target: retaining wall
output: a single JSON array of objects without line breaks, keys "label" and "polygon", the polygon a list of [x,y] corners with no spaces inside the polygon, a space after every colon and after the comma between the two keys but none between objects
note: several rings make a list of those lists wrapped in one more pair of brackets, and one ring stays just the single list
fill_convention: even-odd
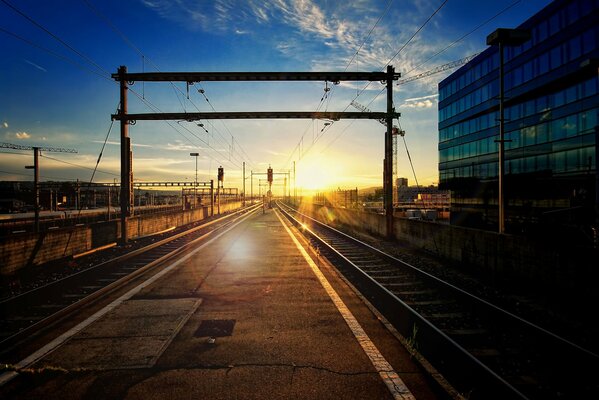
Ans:
[{"label": "retaining wall", "polygon": [[[27,233],[13,234],[0,239],[0,276],[13,275],[23,268],[29,266],[34,266],[80,254],[98,247],[115,242],[120,238],[120,220],[48,230],[41,233]],[[173,227],[177,227],[207,218],[210,214],[209,206],[197,209],[159,214],[136,216],[129,218],[128,233],[129,237],[133,239],[153,234]],[[221,205],[221,214],[241,208],[241,201]]]},{"label": "retaining wall", "polygon": [[[565,289],[577,291],[593,291],[591,282],[596,282],[599,277],[599,253],[597,249],[554,242],[554,243],[541,242],[527,237],[512,235],[501,235],[497,233],[421,220],[413,220],[395,217],[394,222],[394,238],[450,261],[455,265],[491,279],[496,283],[534,287],[546,290],[556,290]],[[301,211],[333,226],[349,228],[382,237],[386,234],[385,216],[380,214],[344,209],[302,204]]]}]

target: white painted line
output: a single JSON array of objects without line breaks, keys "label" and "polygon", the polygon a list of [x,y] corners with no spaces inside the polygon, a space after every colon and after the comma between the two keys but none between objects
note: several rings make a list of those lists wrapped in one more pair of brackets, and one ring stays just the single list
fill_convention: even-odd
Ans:
[{"label": "white painted line", "polygon": [[[16,370],[27,368],[58,348],[68,340],[99,319],[139,292],[144,288],[150,285],[162,277],[175,269],[205,247],[213,242],[251,216],[253,213],[252,211],[240,219],[197,248],[183,257],[174,262],[151,277],[112,302],[88,318],[55,339],[32,354],[15,364]],[[4,372],[0,376],[0,387],[7,383],[19,374],[15,371]]]},{"label": "white painted line", "polygon": [[351,312],[320,270],[319,268],[282,219],[277,210],[275,210],[276,215],[302,255],[311,268],[325,290],[340,313],[370,360],[373,366],[380,376],[395,400],[415,400],[415,398],[405,384],[379,351],[376,346],[371,340]]}]

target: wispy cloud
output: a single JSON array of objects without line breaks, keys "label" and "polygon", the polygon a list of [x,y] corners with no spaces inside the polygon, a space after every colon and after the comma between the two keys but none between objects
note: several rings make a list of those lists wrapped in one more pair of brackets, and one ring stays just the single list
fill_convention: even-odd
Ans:
[{"label": "wispy cloud", "polygon": [[430,99],[426,99],[426,100],[412,102],[406,103],[402,106],[404,107],[413,108],[429,108],[433,107],[434,103]]},{"label": "wispy cloud", "polygon": [[33,62],[26,59],[23,59],[26,63],[44,72],[47,72],[47,69]]},{"label": "wispy cloud", "polygon": [[16,132],[15,135],[16,138],[20,140],[25,140],[31,138],[31,136],[29,133],[25,132]]},{"label": "wispy cloud", "polygon": [[175,143],[167,143],[166,150],[179,151],[193,151],[204,150],[203,148],[186,143],[183,142],[179,140],[176,140]]},{"label": "wispy cloud", "polygon": [[[384,3],[371,0],[344,2],[318,2],[314,0],[216,0],[212,2],[200,2],[193,0],[139,0],[147,7],[153,10],[162,17],[179,23],[188,29],[225,34],[244,34],[252,32],[271,42],[272,46],[287,57],[306,62],[314,69],[344,69],[357,50],[363,45],[352,63],[363,70],[376,70],[383,67],[438,5],[431,0],[415,0],[402,5],[394,4],[367,39],[367,34],[385,9]],[[414,67],[424,54],[431,54],[432,50],[438,48],[433,38],[421,34],[416,37],[405,50],[393,62],[399,66],[398,70],[407,71]]]},{"label": "wispy cloud", "polygon": [[405,99],[405,102],[421,101],[421,100],[437,98],[438,96],[438,94],[433,94],[431,95],[424,96],[420,97],[412,98]]}]

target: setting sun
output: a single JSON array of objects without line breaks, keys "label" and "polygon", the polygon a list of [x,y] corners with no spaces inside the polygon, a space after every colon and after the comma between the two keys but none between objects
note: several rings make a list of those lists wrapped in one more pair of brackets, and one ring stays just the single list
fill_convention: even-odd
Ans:
[{"label": "setting sun", "polygon": [[309,157],[296,164],[297,183],[297,187],[309,191],[315,191],[327,189],[338,184],[336,177],[340,176],[341,169],[337,163],[321,156]]}]

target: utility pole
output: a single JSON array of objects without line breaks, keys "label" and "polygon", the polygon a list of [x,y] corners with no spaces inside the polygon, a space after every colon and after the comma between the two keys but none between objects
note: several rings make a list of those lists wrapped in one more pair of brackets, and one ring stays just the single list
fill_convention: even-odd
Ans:
[{"label": "utility pole", "polygon": [[17,145],[9,143],[0,143],[0,148],[6,148],[20,150],[33,150],[34,154],[34,166],[25,166],[26,169],[34,169],[34,231],[39,233],[39,219],[40,207],[39,200],[40,196],[39,191],[39,157],[41,151],[71,153],[77,153],[77,151],[73,149],[56,148],[52,147],[29,146]]},{"label": "utility pole", "polygon": [[251,188],[251,201],[253,205],[253,170],[250,171],[251,175],[251,186],[250,184]]},{"label": "utility pole", "polygon": [[293,161],[293,174],[294,180],[293,178],[294,186],[294,205],[298,206],[297,205],[297,197],[296,178],[296,161]]},{"label": "utility pole", "polygon": [[39,199],[40,195],[39,190],[39,147],[33,147],[34,155],[34,232],[39,233],[39,222],[40,206]]},{"label": "utility pole", "polygon": [[500,28],[488,35],[486,41],[487,45],[498,45],[499,55],[499,123],[499,139],[495,141],[499,143],[498,168],[498,232],[501,234],[505,233],[505,202],[504,183],[505,164],[504,160],[505,154],[504,124],[505,126],[504,109],[504,47],[520,45],[531,38],[530,31],[521,29],[512,29]]},{"label": "utility pole", "polygon": [[131,189],[131,181],[132,175],[130,157],[130,139],[128,135],[128,129],[129,121],[127,118],[127,97],[128,83],[125,77],[127,70],[126,66],[120,66],[118,70],[120,86],[120,110],[119,108],[120,124],[121,156],[121,171],[120,206],[121,236],[120,241],[121,245],[125,245],[128,240],[128,217],[130,213]]},{"label": "utility pole", "polygon": [[243,204],[244,208],[246,204],[246,198],[245,181],[245,162],[243,162]]},{"label": "utility pole", "polygon": [[384,187],[384,195],[386,222],[386,233],[388,238],[394,237],[393,222],[393,178],[392,174],[393,166],[393,150],[392,146],[393,140],[393,116],[394,112],[393,101],[393,82],[395,75],[395,71],[393,66],[389,65],[387,69],[386,86],[387,84],[387,109],[386,122],[387,128],[385,136],[385,150]]}]

